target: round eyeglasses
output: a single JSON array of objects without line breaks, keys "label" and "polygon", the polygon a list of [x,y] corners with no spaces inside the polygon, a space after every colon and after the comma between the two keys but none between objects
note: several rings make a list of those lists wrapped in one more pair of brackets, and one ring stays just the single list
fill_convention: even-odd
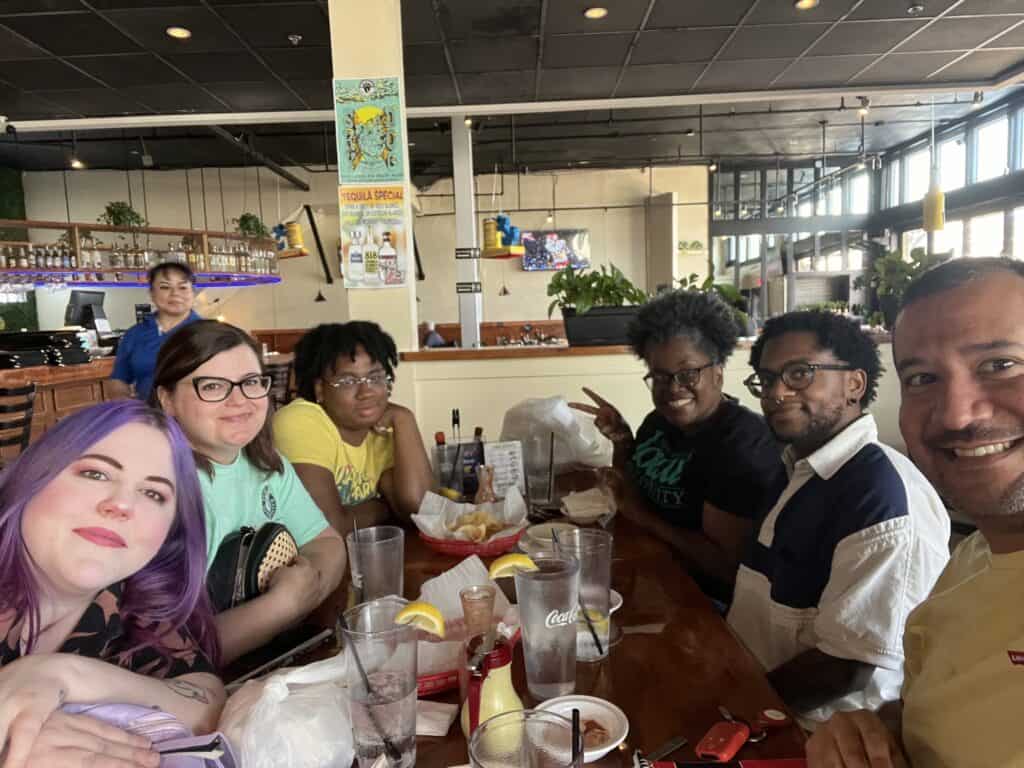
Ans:
[{"label": "round eyeglasses", "polygon": [[799,391],[807,388],[813,383],[816,370],[841,371],[852,371],[855,367],[845,364],[826,364],[799,362],[793,362],[784,366],[780,372],[775,372],[763,369],[755,372],[746,378],[743,383],[755,397],[764,398],[766,393],[770,391],[780,378],[787,388],[793,391]]},{"label": "round eyeglasses", "polygon": [[268,375],[254,375],[239,381],[233,381],[220,377],[203,376],[192,378],[192,385],[199,399],[205,402],[221,402],[228,398],[235,387],[239,388],[245,398],[252,400],[260,399],[267,396],[272,386],[272,377]]},{"label": "round eyeglasses", "polygon": [[649,372],[642,378],[650,390],[659,389],[666,389],[674,383],[677,387],[686,388],[693,388],[699,385],[702,371],[715,365],[715,361],[696,368],[679,370],[673,373],[655,372]]}]

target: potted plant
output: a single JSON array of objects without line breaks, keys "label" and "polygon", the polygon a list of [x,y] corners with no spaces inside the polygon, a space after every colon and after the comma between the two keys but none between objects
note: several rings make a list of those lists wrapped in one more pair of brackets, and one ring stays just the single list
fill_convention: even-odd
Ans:
[{"label": "potted plant", "polygon": [[105,225],[130,229],[146,226],[146,220],[126,202],[120,201],[112,201],[107,203],[102,214],[96,220]]},{"label": "potted plant", "polygon": [[877,295],[884,326],[887,330],[891,330],[907,287],[912,280],[926,270],[949,259],[952,253],[927,254],[923,248],[916,248],[911,251],[909,259],[904,259],[901,251],[885,251],[875,258],[870,272],[855,279],[853,287],[858,290],[867,287],[873,290]]},{"label": "potted plant", "polygon": [[249,238],[268,238],[270,235],[269,231],[257,214],[246,212],[241,214],[239,218],[232,220],[237,224],[236,231]]},{"label": "potted plant", "polygon": [[718,295],[721,300],[730,307],[740,336],[750,336],[756,334],[756,329],[752,325],[748,312],[748,302],[739,289],[729,283],[715,283],[711,276],[702,281],[697,273],[693,273],[687,278],[680,278],[679,282],[681,289],[703,292],[712,292]]},{"label": "potted plant", "polygon": [[637,305],[644,303],[648,297],[644,291],[632,284],[614,264],[608,269],[602,264],[600,271],[574,270],[570,265],[556,273],[548,284],[547,295],[555,298],[548,308],[548,317],[552,315],[556,307],[561,308],[569,344],[574,346],[619,345],[627,343],[626,328],[636,313]]}]

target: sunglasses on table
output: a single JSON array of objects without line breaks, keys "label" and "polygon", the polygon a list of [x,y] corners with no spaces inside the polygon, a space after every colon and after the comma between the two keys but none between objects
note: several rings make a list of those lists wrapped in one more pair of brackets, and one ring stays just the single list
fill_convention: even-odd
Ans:
[{"label": "sunglasses on table", "polygon": [[192,378],[192,384],[198,398],[205,402],[221,402],[228,398],[235,387],[238,387],[246,399],[255,400],[267,397],[272,385],[272,377],[268,375],[254,375],[239,381],[233,381],[221,377],[203,376]]},{"label": "sunglasses on table", "polygon": [[793,362],[784,366],[781,371],[777,372],[766,370],[759,370],[747,377],[743,382],[753,396],[761,398],[774,387],[776,382],[781,379],[784,385],[792,391],[798,391],[806,389],[813,383],[816,371],[820,370],[833,371],[846,371],[855,370],[853,366],[846,364],[826,364],[799,362]]}]

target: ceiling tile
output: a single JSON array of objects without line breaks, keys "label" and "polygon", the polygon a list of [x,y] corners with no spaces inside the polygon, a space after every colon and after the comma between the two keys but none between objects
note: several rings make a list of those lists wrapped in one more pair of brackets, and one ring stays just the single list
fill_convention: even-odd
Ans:
[{"label": "ceiling tile", "polygon": [[50,59],[48,60],[6,62],[0,70],[0,79],[24,90],[44,90],[97,87],[97,82],[59,61]]},{"label": "ceiling tile", "polygon": [[246,52],[235,52],[168,55],[167,59],[193,79],[200,83],[216,82],[267,81],[271,79],[271,75],[256,59]]},{"label": "ceiling tile", "polygon": [[48,54],[16,33],[0,25],[0,61],[41,58],[49,58]]},{"label": "ceiling tile", "polygon": [[62,91],[58,90],[48,92],[47,97],[87,116],[100,116],[128,114],[136,114],[149,111],[143,109],[139,102],[126,95],[102,88],[90,88],[86,89]]},{"label": "ceiling tile", "polygon": [[301,102],[285,88],[274,83],[264,83],[242,82],[232,83],[222,82],[208,85],[209,90],[230,104],[235,110],[244,111],[267,110],[290,110],[303,108]]},{"label": "ceiling tile", "polygon": [[561,0],[548,3],[545,29],[549,34],[572,33],[598,33],[634,31],[638,28],[643,18],[647,4],[633,0],[600,0],[600,5],[608,9],[608,15],[602,20],[588,20],[583,15],[583,11],[595,4],[595,0]]},{"label": "ceiling tile", "polygon": [[681,64],[666,64],[632,65],[628,67],[616,95],[620,97],[658,95],[668,95],[686,93],[705,66],[700,63],[683,63]]},{"label": "ceiling tile", "polygon": [[132,98],[142,99],[153,108],[166,113],[197,112],[216,112],[228,110],[227,104],[221,102],[198,86],[190,84],[167,84],[154,89],[148,86],[129,87],[121,89],[122,93]]},{"label": "ceiling tile", "polygon": [[536,38],[527,37],[506,37],[499,40],[484,38],[477,38],[470,40],[457,41],[449,44],[456,73],[471,73],[535,68],[538,54]]},{"label": "ceiling tile", "polygon": [[846,22],[837,26],[815,45],[808,55],[819,56],[885,53],[912,33],[921,28],[926,22],[919,20]]},{"label": "ceiling tile", "polygon": [[945,20],[939,20],[899,47],[899,52],[916,52],[970,49],[982,44],[986,40],[1007,29],[1011,24],[1008,19],[997,17],[980,17]]},{"label": "ceiling tile", "polygon": [[717,29],[713,30],[655,30],[642,32],[631,59],[631,63],[640,64],[662,64],[704,61],[711,59],[728,37],[730,30]]},{"label": "ceiling tile", "polygon": [[[0,85],[0,102],[3,106],[4,114],[12,120],[39,119],[50,119],[58,117],[73,116],[80,114],[52,101],[43,95],[29,94],[14,88]],[[4,137],[0,136],[0,142]]]},{"label": "ceiling tile", "polygon": [[647,28],[684,27],[698,26],[735,25],[749,9],[755,0],[714,0],[714,2],[690,2],[686,0],[674,0],[670,2],[657,2],[648,21]]},{"label": "ceiling tile", "polygon": [[83,8],[78,0],[0,0],[0,14],[69,11],[79,11]]},{"label": "ceiling tile", "polygon": [[955,9],[953,13],[958,16],[965,15],[993,14],[1006,13],[1015,13],[1019,14],[1024,13],[1024,11],[1019,0],[966,0],[963,4]]},{"label": "ceiling tile", "polygon": [[425,106],[449,104],[456,104],[457,102],[455,90],[451,78],[447,76],[436,75],[434,76],[419,76],[407,77],[405,84],[406,101],[409,106]]},{"label": "ceiling tile", "polygon": [[806,57],[794,63],[775,84],[776,86],[805,87],[815,86],[842,85],[848,79],[873,61],[877,57],[872,55],[850,55],[846,56],[832,56],[825,58]]},{"label": "ceiling tile", "polygon": [[[906,19],[906,6],[894,0],[867,0],[851,15],[850,19]],[[925,11],[919,18],[929,19],[934,17],[946,10],[960,0],[927,0]]]},{"label": "ceiling tile", "polygon": [[299,80],[289,80],[289,84],[298,92],[309,105],[311,109],[331,109],[333,104],[332,84],[330,79],[320,80]]},{"label": "ceiling tile", "polygon": [[115,53],[136,51],[138,47],[97,16],[77,14],[49,14],[40,16],[27,16],[9,17],[3,20],[4,25],[53,53],[60,56],[88,53],[99,51]]},{"label": "ceiling tile", "polygon": [[90,0],[90,5],[100,10],[127,9],[163,7],[170,7],[197,6],[201,5],[201,0]]},{"label": "ceiling tile", "polygon": [[403,43],[407,45],[416,43],[433,42],[440,42],[440,37],[433,9],[431,0],[401,0],[402,33]]},{"label": "ceiling tile", "polygon": [[473,35],[496,36],[537,35],[539,27],[540,0],[491,0],[485,3],[478,0],[440,0],[440,15],[442,26],[448,39],[461,39]]},{"label": "ceiling tile", "polygon": [[159,86],[168,83],[182,82],[184,78],[151,54],[130,54],[126,55],[86,57],[75,57],[74,64],[110,85],[117,88],[140,85]]},{"label": "ceiling tile", "polygon": [[330,79],[332,75],[331,51],[328,47],[303,47],[294,48],[265,50],[259,52],[275,72],[285,80],[296,79],[309,80]]},{"label": "ceiling tile", "polygon": [[[1011,29],[1006,33],[991,42],[986,46],[987,48],[1008,47],[1024,47],[1024,22],[1020,24],[1021,25]],[[1024,16],[1021,20],[1024,21]]]},{"label": "ceiling tile", "polygon": [[442,44],[428,44],[404,45],[404,68],[406,77],[424,75],[439,75],[448,73],[448,68]]},{"label": "ceiling tile", "polygon": [[993,78],[1012,68],[1024,64],[1024,49],[1007,51],[993,51],[985,50],[972,53],[938,73],[933,79],[940,82],[948,82],[986,80]]},{"label": "ceiling tile", "polygon": [[815,8],[802,11],[795,8],[792,0],[760,0],[752,14],[746,20],[745,24],[789,24],[819,22],[830,22],[841,18],[847,11],[852,3],[848,0],[841,2],[822,2]]},{"label": "ceiling tile", "polygon": [[526,71],[492,72],[487,73],[459,74],[460,90],[465,103],[492,103],[526,101],[533,99],[535,70]]},{"label": "ceiling tile", "polygon": [[824,23],[811,25],[793,25],[784,27],[756,28],[741,27],[721,56],[721,60],[734,60],[788,58],[797,56],[804,52],[828,27]]},{"label": "ceiling tile", "polygon": [[588,67],[586,68],[542,70],[540,82],[540,99],[585,99],[609,97],[617,79],[620,67]]},{"label": "ceiling tile", "polygon": [[699,91],[708,92],[728,91],[733,90],[740,91],[751,90],[766,87],[784,68],[788,62],[781,60],[750,60],[746,61],[719,61],[714,63],[696,87]]},{"label": "ceiling tile", "polygon": [[250,44],[256,47],[289,46],[288,35],[297,34],[302,36],[301,48],[308,45],[330,45],[329,23],[317,5],[292,6],[273,3],[265,3],[261,5],[250,5],[242,7],[218,7],[217,11],[229,25],[244,36]]},{"label": "ceiling tile", "polygon": [[549,38],[545,41],[543,55],[543,68],[554,68],[619,66],[623,63],[633,35],[628,33],[612,34],[565,35]]},{"label": "ceiling tile", "polygon": [[[239,50],[243,47],[238,41],[213,14],[201,7],[189,8],[157,8],[118,10],[104,13],[110,22],[122,28],[147,49],[160,53],[176,53],[215,52]],[[192,37],[186,40],[175,39],[168,36],[165,29],[170,26],[182,26],[192,31]]]},{"label": "ceiling tile", "polygon": [[957,53],[894,53],[882,59],[854,80],[852,84],[875,84],[912,83],[919,82],[937,69],[957,57]]}]

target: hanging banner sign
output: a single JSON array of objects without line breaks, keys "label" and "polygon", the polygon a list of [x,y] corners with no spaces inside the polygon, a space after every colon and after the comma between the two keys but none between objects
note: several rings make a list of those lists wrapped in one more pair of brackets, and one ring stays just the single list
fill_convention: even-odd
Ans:
[{"label": "hanging banner sign", "polygon": [[334,79],[334,97],[339,184],[364,183],[402,183],[405,179],[406,144],[404,137],[405,126],[400,101],[400,82],[398,78],[369,78],[365,79]]},{"label": "hanging banner sign", "polygon": [[373,185],[342,185],[339,190],[343,282],[346,288],[376,288],[399,287],[406,283],[410,258],[410,245],[404,222],[404,187],[400,185],[377,186]]}]

